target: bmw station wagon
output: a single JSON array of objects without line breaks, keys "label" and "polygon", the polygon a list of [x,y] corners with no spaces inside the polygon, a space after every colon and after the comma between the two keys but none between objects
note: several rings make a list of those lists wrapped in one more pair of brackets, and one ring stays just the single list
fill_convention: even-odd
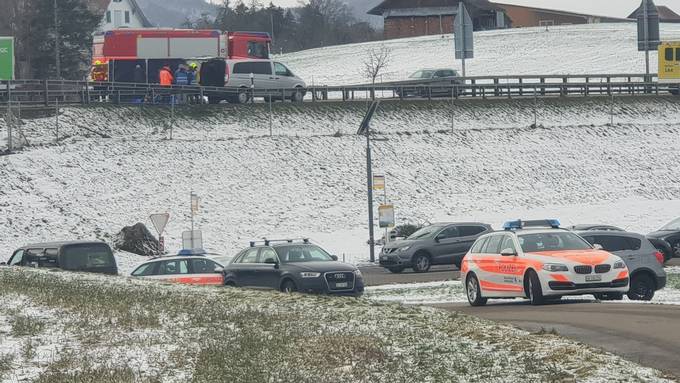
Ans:
[{"label": "bmw station wagon", "polygon": [[364,290],[364,284],[361,272],[357,267],[338,261],[336,256],[331,255],[320,247],[311,243],[306,239],[300,240],[264,240],[262,245],[258,245],[259,242],[251,242],[250,247],[241,251],[224,270],[224,283],[228,286],[246,287],[278,290],[284,292],[306,292],[339,295],[360,296]]}]

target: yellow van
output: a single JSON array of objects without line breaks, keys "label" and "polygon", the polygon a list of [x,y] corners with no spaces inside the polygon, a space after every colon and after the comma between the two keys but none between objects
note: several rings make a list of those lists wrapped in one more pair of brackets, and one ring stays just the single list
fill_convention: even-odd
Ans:
[{"label": "yellow van", "polygon": [[658,73],[659,79],[659,83],[670,84],[680,84],[680,41],[674,41],[670,42],[664,42],[659,45],[659,68]]}]

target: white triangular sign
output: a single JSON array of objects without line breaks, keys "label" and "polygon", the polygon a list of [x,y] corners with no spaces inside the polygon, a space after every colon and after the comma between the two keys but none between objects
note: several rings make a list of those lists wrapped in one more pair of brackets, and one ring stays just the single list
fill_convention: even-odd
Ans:
[{"label": "white triangular sign", "polygon": [[164,213],[160,214],[154,214],[150,215],[150,218],[158,234],[161,235],[163,232],[168,222],[170,217],[170,213]]}]

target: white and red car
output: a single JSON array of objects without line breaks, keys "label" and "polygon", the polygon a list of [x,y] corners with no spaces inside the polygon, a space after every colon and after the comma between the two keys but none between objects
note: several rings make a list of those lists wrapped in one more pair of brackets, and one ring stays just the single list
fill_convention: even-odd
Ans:
[{"label": "white and red car", "polygon": [[528,298],[535,306],[549,300],[556,300],[565,295],[578,295],[608,293],[626,293],[629,288],[629,272],[623,260],[617,256],[594,247],[575,233],[560,228],[557,220],[523,221],[508,221],[504,226],[505,230],[484,235],[477,239],[463,260],[461,271],[469,303],[474,306],[484,305],[489,298]]},{"label": "white and red car", "polygon": [[223,285],[223,266],[217,262],[203,255],[179,255],[168,257],[159,257],[143,263],[136,267],[130,276],[167,282],[201,285],[214,285],[219,286]]}]

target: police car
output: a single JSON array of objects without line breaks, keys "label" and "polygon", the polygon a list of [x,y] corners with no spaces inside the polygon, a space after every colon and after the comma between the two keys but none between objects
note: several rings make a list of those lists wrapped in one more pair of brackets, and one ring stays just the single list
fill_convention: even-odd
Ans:
[{"label": "police car", "polygon": [[132,277],[138,277],[155,280],[187,284],[204,285],[212,285],[221,286],[224,282],[222,273],[223,271],[223,266],[217,262],[208,258],[206,251],[193,249],[195,250],[183,250],[179,252],[177,256],[163,257],[159,257],[143,263],[138,266],[131,274]]},{"label": "police car", "polygon": [[485,305],[489,298],[528,298],[535,306],[550,300],[557,300],[566,295],[578,295],[608,293],[626,293],[629,288],[629,271],[621,258],[593,246],[573,232],[559,228],[559,220],[524,221],[518,220],[504,223],[503,230],[479,237],[464,258],[461,270],[468,301],[473,306]]}]

